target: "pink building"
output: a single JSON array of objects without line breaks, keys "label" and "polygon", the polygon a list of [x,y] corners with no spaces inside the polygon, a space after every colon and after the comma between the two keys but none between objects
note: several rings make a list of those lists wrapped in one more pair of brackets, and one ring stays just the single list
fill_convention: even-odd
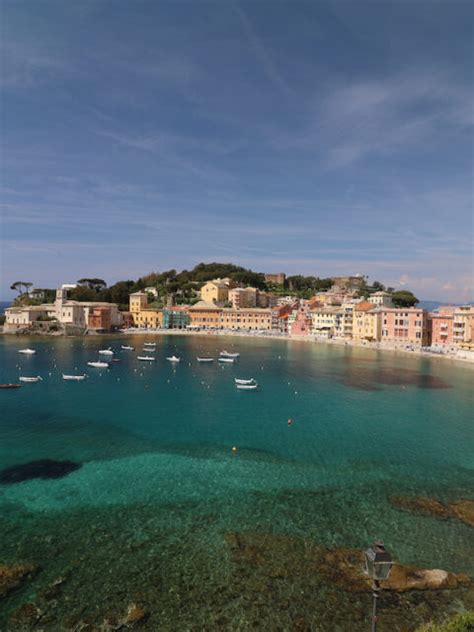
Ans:
[{"label": "pink building", "polygon": [[413,307],[411,308],[382,308],[382,334],[381,338],[382,342],[398,342],[422,346],[429,346],[431,342],[431,323],[427,311],[420,308]]},{"label": "pink building", "polygon": [[430,314],[432,330],[431,339],[431,345],[453,345],[453,323],[454,319],[452,311],[451,314],[447,313],[434,313]]},{"label": "pink building", "polygon": [[308,312],[304,307],[300,307],[297,312],[296,317],[294,321],[291,325],[291,335],[305,336],[310,334],[312,329],[312,320]]}]

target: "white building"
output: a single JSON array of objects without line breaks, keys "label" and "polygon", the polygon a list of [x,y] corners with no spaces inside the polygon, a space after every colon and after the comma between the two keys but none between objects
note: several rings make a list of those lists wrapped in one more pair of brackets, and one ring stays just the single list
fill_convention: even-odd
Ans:
[{"label": "white building", "polygon": [[390,308],[393,307],[393,300],[392,295],[384,291],[377,291],[368,297],[368,301],[373,304],[380,307],[386,307]]}]

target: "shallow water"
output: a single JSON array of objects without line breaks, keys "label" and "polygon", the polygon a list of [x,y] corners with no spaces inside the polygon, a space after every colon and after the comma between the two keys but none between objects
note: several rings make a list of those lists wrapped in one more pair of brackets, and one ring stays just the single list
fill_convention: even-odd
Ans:
[{"label": "shallow water", "polygon": [[[359,631],[367,629],[371,597],[337,590],[320,576],[269,576],[268,564],[238,564],[224,537],[231,532],[284,535],[295,550],[269,538],[271,556],[296,555],[306,541],[322,546],[364,548],[376,538],[383,538],[396,558],[405,563],[474,574],[474,530],[458,520],[440,520],[396,509],[386,499],[391,495],[430,495],[446,501],[473,496],[473,368],[452,362],[356,348],[261,339],[133,336],[107,339],[0,339],[0,382],[15,381],[19,375],[42,375],[43,382],[0,393],[0,469],[41,459],[67,460],[83,465],[62,478],[35,478],[12,485],[0,485],[0,562],[29,561],[42,566],[35,578],[0,603],[0,629],[13,630],[11,615],[23,603],[34,601],[44,613],[34,629],[71,630],[82,620],[97,630],[106,616],[123,616],[132,601],[141,604],[150,614],[141,629],[158,630],[190,629]],[[464,590],[383,596],[380,631],[413,630],[420,622],[472,604],[472,591]],[[216,354],[223,348],[242,352],[236,365],[198,364],[195,359],[199,354]],[[121,361],[105,371],[86,367],[87,361],[98,358],[97,349],[112,345]],[[145,340],[157,340],[155,364],[138,362],[135,356]],[[256,378],[261,386],[255,393],[236,390],[233,377]],[[67,577],[53,598],[45,598],[44,589],[58,576]],[[76,372],[90,375],[85,382],[64,382],[60,374]],[[20,356],[17,350],[30,345],[38,350],[35,356]],[[174,353],[183,359],[175,368],[164,358]],[[120,344],[132,344],[137,351],[120,351]]]}]

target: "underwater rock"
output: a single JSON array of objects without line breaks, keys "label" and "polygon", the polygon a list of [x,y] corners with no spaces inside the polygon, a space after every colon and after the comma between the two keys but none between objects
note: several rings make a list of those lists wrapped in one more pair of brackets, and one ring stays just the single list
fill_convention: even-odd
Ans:
[{"label": "underwater rock", "polygon": [[33,564],[17,564],[9,565],[0,563],[0,599],[12,591],[21,586],[23,582],[32,577],[39,569],[39,567]]},{"label": "underwater rock", "polygon": [[465,499],[463,500],[459,500],[449,504],[449,507],[454,515],[459,519],[469,525],[474,527],[474,500]]},{"label": "underwater rock", "polygon": [[436,499],[428,497],[413,497],[391,496],[388,501],[395,507],[443,519],[452,518],[456,518],[471,526],[474,526],[474,500],[465,499],[454,501],[446,505]]},{"label": "underwater rock", "polygon": [[43,590],[39,595],[46,600],[50,600],[58,596],[62,585],[66,581],[66,577],[61,576],[56,579]]},{"label": "underwater rock", "polygon": [[82,464],[71,461],[58,461],[50,459],[41,459],[30,462],[9,467],[0,471],[0,483],[7,484],[13,484],[36,478],[49,479],[61,478],[74,471],[80,468]]},{"label": "underwater rock", "polygon": [[417,497],[391,496],[389,498],[389,502],[398,508],[405,509],[412,511],[445,519],[451,516],[451,512],[449,508],[444,505],[439,501],[433,498],[421,496]]},{"label": "underwater rock", "polygon": [[15,610],[11,616],[10,621],[15,627],[14,629],[25,628],[29,629],[39,621],[43,615],[43,611],[34,603],[30,602],[24,604]]},{"label": "underwater rock", "polygon": [[[226,540],[230,548],[234,561],[246,565],[263,567],[269,577],[281,579],[302,576],[315,580],[319,577],[342,590],[349,592],[368,592],[372,590],[371,581],[364,573],[364,552],[359,550],[341,548],[329,549],[317,546],[313,543],[302,539],[266,533],[237,533],[233,532],[226,535]],[[471,578],[465,574],[456,574],[441,570],[420,569],[395,563],[388,581],[384,582],[383,589],[398,592],[404,592],[412,590],[432,590],[456,588],[462,584],[471,583]]]},{"label": "underwater rock", "polygon": [[141,607],[133,603],[128,606],[127,614],[123,620],[123,625],[132,625],[145,619],[148,613]]}]

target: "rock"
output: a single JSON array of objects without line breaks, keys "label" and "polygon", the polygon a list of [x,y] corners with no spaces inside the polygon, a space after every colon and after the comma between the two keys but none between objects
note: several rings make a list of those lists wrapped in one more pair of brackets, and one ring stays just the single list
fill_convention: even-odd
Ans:
[{"label": "rock", "polygon": [[9,565],[0,563],[0,599],[23,584],[28,579],[32,577],[39,569],[39,567],[33,564],[17,564]]},{"label": "rock", "polygon": [[15,610],[10,618],[10,622],[15,626],[14,629],[18,629],[20,627],[27,627],[28,630],[41,619],[43,613],[39,607],[34,603],[26,603]]},{"label": "rock", "polygon": [[452,518],[457,518],[470,526],[474,526],[474,500],[467,499],[457,500],[445,505],[436,499],[428,497],[413,497],[391,496],[388,501],[393,505],[399,508],[443,519]]},{"label": "rock", "polygon": [[7,484],[13,484],[36,478],[47,479],[53,479],[62,477],[80,468],[81,464],[66,460],[64,461],[58,461],[50,459],[41,459],[34,461],[20,464],[6,468],[0,471],[0,483]]},{"label": "rock", "polygon": [[449,504],[449,507],[454,515],[459,519],[469,525],[474,527],[474,500],[464,499],[466,500],[460,500]]},{"label": "rock", "polygon": [[389,496],[389,502],[393,505],[399,508],[424,514],[433,516],[444,519],[449,518],[452,514],[450,509],[439,501],[433,498],[421,496],[417,497]]},{"label": "rock", "polygon": [[[317,584],[322,578],[330,584],[348,592],[371,592],[373,583],[364,573],[364,551],[344,548],[325,549],[303,539],[271,534],[239,533],[231,533],[225,537],[231,549],[233,560],[241,566],[260,566],[269,578],[276,579],[294,578],[298,576],[307,578],[308,584]],[[472,580],[466,574],[456,574],[437,569],[429,570],[394,563],[389,581],[383,582],[383,589],[398,592],[413,590],[434,590],[455,588]]]},{"label": "rock", "polygon": [[43,590],[40,594],[41,597],[47,600],[50,600],[58,596],[62,584],[66,581],[66,577],[61,576],[57,578]]},{"label": "rock", "polygon": [[141,607],[133,603],[128,606],[127,614],[123,621],[123,625],[132,625],[145,619],[148,613]]}]

